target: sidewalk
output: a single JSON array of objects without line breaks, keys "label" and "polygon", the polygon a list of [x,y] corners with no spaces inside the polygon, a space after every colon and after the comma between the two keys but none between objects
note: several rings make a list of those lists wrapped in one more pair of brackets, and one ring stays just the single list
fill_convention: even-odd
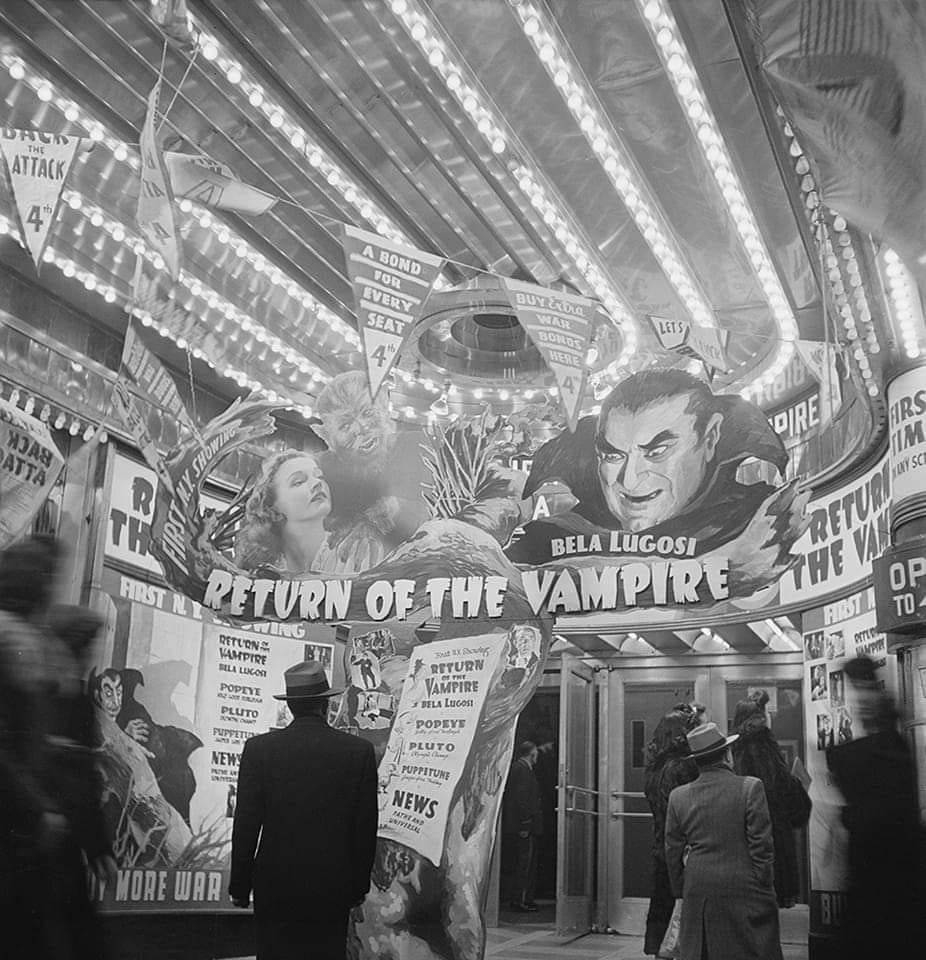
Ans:
[{"label": "sidewalk", "polygon": [[[550,929],[528,929],[521,927],[506,926],[489,930],[486,957],[495,960],[588,960],[651,960],[643,954],[643,937],[590,934],[566,943]],[[783,960],[807,960],[808,950],[806,941],[802,943],[782,943]]]}]

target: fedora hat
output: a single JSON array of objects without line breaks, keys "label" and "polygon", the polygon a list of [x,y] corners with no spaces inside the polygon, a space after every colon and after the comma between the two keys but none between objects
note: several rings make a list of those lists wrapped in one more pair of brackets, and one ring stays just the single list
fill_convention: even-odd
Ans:
[{"label": "fedora hat", "polygon": [[693,758],[705,757],[722,751],[739,738],[738,733],[725,737],[715,723],[710,722],[699,725],[687,733],[687,741]]},{"label": "fedora hat", "polygon": [[322,664],[313,660],[308,660],[299,663],[287,669],[284,674],[285,688],[285,694],[273,695],[276,700],[314,699],[329,698],[341,694],[343,690],[331,689]]}]

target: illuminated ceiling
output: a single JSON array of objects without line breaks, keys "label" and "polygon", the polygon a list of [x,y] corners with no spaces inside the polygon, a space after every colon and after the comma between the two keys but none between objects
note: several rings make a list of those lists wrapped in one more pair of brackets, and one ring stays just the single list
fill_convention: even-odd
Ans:
[{"label": "illuminated ceiling", "polygon": [[[865,421],[869,443],[877,424],[882,361],[891,349],[919,352],[922,316],[901,317],[918,298],[893,262],[821,205],[811,166],[764,84],[737,4],[720,0],[537,0],[189,0],[200,44],[191,65],[188,51],[168,43],[165,64],[170,112],[161,132],[169,149],[204,153],[228,165],[245,181],[285,200],[260,217],[248,218],[180,203],[185,271],[172,301],[163,283],[147,291],[137,313],[154,332],[145,337],[176,366],[174,345],[189,351],[195,374],[230,396],[250,387],[293,401],[308,417],[323,381],[362,362],[338,225],[348,222],[449,258],[424,324],[402,357],[391,394],[399,418],[422,421],[439,398],[450,413],[475,410],[487,401],[499,412],[514,411],[553,384],[500,301],[493,273],[575,290],[601,302],[586,410],[626,371],[657,362],[684,362],[661,351],[645,318],[654,314],[728,330],[734,371],[714,385],[762,399],[792,358],[794,338],[844,340],[854,391],[876,414]],[[0,9],[0,87],[7,125],[90,136],[97,145],[79,156],[42,275],[46,286],[121,335],[137,252],[146,252],[135,227],[138,133],[166,44],[146,1],[6,0]],[[3,190],[0,230],[13,233],[11,198]],[[32,268],[7,240],[3,256],[25,274]]]}]

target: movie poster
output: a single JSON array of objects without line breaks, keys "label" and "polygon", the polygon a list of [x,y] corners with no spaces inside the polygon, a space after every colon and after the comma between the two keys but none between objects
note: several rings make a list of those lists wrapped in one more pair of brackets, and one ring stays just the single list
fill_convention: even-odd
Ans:
[{"label": "movie poster", "polygon": [[411,658],[379,771],[379,836],[401,843],[425,856],[434,866],[440,864],[450,805],[475,737],[491,679],[506,645],[504,635],[491,635],[436,641],[417,649]]},{"label": "movie poster", "polygon": [[94,887],[94,896],[106,910],[226,909],[228,830],[224,811],[210,789],[208,759],[197,715],[203,632],[202,613],[190,599],[147,581],[104,568],[103,586],[108,628],[87,683],[93,705],[99,764],[103,777],[104,817],[114,844],[117,873],[112,883]]},{"label": "movie poster", "polygon": [[288,725],[292,718],[285,702],[273,698],[284,690],[283,676],[286,670],[301,660],[319,660],[325,665],[330,684],[334,645],[305,641],[300,635],[306,633],[304,625],[288,625],[290,636],[269,634],[210,622],[203,626],[201,665],[197,695],[197,727],[204,739],[204,751],[208,758],[208,780],[213,785],[212,802],[224,795],[226,816],[231,817],[234,813],[238,765],[245,742],[249,737]]},{"label": "movie poster", "polygon": [[832,935],[840,924],[845,907],[848,882],[847,835],[842,823],[842,796],[830,777],[826,761],[826,750],[864,735],[847,691],[843,668],[845,661],[857,656],[868,656],[874,661],[886,686],[890,689],[896,678],[896,657],[887,653],[886,636],[877,631],[873,589],[866,589],[824,606],[807,611],[803,614],[805,734],[806,769],[810,779],[809,793],[813,803],[808,832],[810,848],[811,887],[811,932],[823,936]]}]

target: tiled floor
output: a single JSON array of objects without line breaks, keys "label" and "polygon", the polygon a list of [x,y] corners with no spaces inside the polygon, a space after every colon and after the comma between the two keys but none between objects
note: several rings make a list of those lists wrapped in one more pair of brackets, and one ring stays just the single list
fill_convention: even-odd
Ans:
[{"label": "tiled floor", "polygon": [[[643,953],[643,937],[633,937],[590,934],[566,944],[549,929],[509,927],[490,929],[486,954],[487,960],[542,960],[559,960],[648,960]],[[805,943],[784,943],[782,947],[784,960],[807,960],[807,947]]]}]

